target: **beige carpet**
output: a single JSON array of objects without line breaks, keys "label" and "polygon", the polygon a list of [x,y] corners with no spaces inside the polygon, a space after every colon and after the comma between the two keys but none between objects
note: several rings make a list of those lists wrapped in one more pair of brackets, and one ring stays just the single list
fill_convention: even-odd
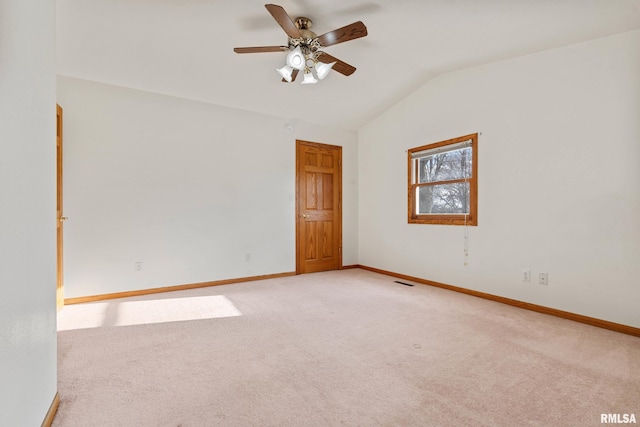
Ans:
[{"label": "beige carpet", "polygon": [[53,426],[417,426],[601,426],[601,413],[634,414],[640,423],[640,338],[633,337],[420,284],[412,287],[394,283],[394,278],[361,270],[345,270],[64,307],[59,316],[59,392],[62,400]]}]

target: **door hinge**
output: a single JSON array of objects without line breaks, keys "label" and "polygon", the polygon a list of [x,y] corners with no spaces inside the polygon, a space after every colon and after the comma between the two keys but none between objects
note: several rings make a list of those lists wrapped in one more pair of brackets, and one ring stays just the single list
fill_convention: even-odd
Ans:
[{"label": "door hinge", "polygon": [[342,163],[340,159],[338,162],[338,166],[342,167],[340,166],[342,166],[341,162]]}]

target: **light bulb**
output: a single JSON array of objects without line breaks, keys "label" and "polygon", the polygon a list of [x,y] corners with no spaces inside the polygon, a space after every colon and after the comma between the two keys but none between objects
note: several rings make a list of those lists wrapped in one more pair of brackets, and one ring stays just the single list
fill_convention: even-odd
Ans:
[{"label": "light bulb", "polygon": [[286,59],[287,65],[295,69],[300,70],[304,69],[305,65],[305,58],[299,46],[298,46],[288,54]]}]

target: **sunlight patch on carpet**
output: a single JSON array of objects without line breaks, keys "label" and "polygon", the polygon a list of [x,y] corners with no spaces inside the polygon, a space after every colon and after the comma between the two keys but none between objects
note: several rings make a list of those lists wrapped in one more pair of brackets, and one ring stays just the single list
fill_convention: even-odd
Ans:
[{"label": "sunlight patch on carpet", "polygon": [[125,326],[160,323],[220,318],[241,316],[242,314],[229,299],[221,295],[180,298],[126,301],[114,300],[103,302],[67,305],[58,313],[58,331],[104,327]]}]

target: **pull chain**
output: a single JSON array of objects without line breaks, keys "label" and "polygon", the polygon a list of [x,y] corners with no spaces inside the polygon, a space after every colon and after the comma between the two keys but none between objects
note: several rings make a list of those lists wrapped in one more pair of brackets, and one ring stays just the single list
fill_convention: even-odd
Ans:
[{"label": "pull chain", "polygon": [[[469,207],[467,204],[467,211],[464,216],[464,243],[463,247],[464,255],[464,266],[468,266],[468,260],[469,252],[468,243],[469,239],[468,226],[468,213]],[[469,174],[465,173],[465,186],[467,191],[469,191],[468,185],[468,175]]]},{"label": "pull chain", "polygon": [[465,214],[464,235],[464,250],[463,248],[464,254],[464,265],[467,266],[468,264],[468,257],[469,253],[468,244],[469,237],[468,232],[467,215]]}]

